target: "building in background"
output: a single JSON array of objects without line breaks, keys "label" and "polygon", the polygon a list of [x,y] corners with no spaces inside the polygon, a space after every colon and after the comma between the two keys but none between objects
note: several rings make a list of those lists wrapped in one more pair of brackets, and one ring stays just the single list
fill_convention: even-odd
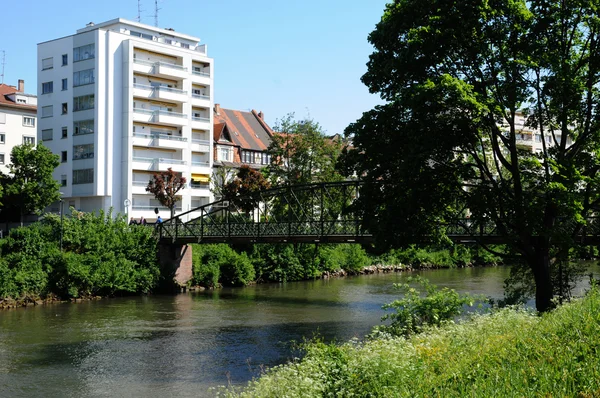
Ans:
[{"label": "building in background", "polygon": [[270,163],[270,156],[267,151],[272,141],[273,131],[264,120],[264,113],[253,110],[249,112],[225,109],[221,108],[219,104],[214,104],[214,167],[229,167],[238,168],[244,164],[257,169],[265,167]]},{"label": "building in background", "polygon": [[10,155],[13,147],[22,144],[36,144],[36,129],[37,99],[35,95],[25,94],[24,89],[24,81],[19,79],[17,87],[4,84],[0,84],[0,172],[7,174],[10,161]]},{"label": "building in background", "polygon": [[[144,189],[154,173],[172,168],[190,181],[210,178],[212,163],[212,150],[213,60],[208,58],[206,45],[199,45],[199,38],[122,19],[115,19],[101,24],[90,23],[73,35],[38,44],[38,138],[61,158],[61,165],[55,170],[55,177],[61,183],[66,203],[82,211],[108,210],[112,207],[114,212],[127,213],[129,217],[155,219],[154,209],[159,208],[163,219],[169,213]],[[181,191],[182,199],[177,206],[177,213],[208,203],[211,195],[207,185],[190,185]]]}]

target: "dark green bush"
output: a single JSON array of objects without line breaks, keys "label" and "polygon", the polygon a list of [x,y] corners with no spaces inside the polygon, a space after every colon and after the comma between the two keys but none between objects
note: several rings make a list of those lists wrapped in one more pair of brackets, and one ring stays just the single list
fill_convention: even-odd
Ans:
[{"label": "dark green bush", "polygon": [[214,287],[221,283],[233,286],[242,285],[246,285],[254,280],[254,268],[249,258],[245,253],[239,254],[226,244],[199,245],[193,244],[193,284]]}]

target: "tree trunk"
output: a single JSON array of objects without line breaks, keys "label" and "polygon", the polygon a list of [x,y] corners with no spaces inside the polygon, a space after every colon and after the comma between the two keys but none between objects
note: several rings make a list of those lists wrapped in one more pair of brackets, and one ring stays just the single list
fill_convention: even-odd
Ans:
[{"label": "tree trunk", "polygon": [[536,309],[540,312],[545,312],[553,309],[555,305],[552,301],[553,297],[553,290],[551,277],[549,251],[548,246],[544,245],[536,248],[534,257],[530,259],[530,265],[532,269],[536,286]]}]

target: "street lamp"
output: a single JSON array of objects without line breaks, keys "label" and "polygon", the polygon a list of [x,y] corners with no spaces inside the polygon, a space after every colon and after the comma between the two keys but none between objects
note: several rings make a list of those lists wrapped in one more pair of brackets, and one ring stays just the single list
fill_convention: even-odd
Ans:
[{"label": "street lamp", "polygon": [[128,210],[131,203],[131,202],[128,198],[124,200],[124,205],[126,213],[126,219],[129,220],[129,212]]},{"label": "street lamp", "polygon": [[64,205],[64,201],[62,196],[65,194],[63,192],[59,192],[60,196],[60,213],[61,217],[60,236],[60,250],[62,253],[63,247],[63,229],[64,211],[63,212]]}]

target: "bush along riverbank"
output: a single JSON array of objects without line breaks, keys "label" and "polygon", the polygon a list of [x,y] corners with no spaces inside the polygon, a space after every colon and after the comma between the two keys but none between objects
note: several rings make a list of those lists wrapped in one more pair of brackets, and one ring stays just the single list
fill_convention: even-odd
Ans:
[{"label": "bush along riverbank", "polygon": [[[597,397],[600,393],[600,293],[595,286],[585,297],[561,306],[552,312],[538,316],[531,312],[512,309],[503,309],[456,324],[448,322],[439,327],[406,328],[407,323],[418,318],[408,315],[397,318],[400,333],[393,333],[393,328],[380,327],[372,337],[364,342],[353,341],[340,345],[315,342],[305,344],[305,358],[269,370],[258,379],[251,382],[243,391],[225,390],[222,395],[240,397],[321,397],[325,396],[414,397],[438,396],[443,397],[500,397],[509,396],[532,397],[544,396]],[[415,306],[409,306],[412,314],[426,313],[431,315],[448,294],[438,292],[428,296]],[[463,299],[456,295],[452,303],[457,304]]]},{"label": "bush along riverbank", "polygon": [[[157,243],[151,228],[128,226],[126,218],[120,216],[115,218],[110,214],[100,213],[96,214],[73,211],[72,217],[65,217],[63,221],[56,215],[48,214],[39,222],[26,227],[13,229],[7,238],[0,240],[0,308],[16,306],[47,301],[147,293],[159,285],[160,269],[157,261],[156,248]],[[61,228],[62,232],[62,251],[60,245]]]},{"label": "bush along riverbank", "polygon": [[237,286],[246,285],[251,283],[284,282],[339,276],[430,268],[453,268],[480,265],[496,265],[500,263],[500,259],[481,249],[456,246],[449,248],[432,247],[420,248],[414,246],[404,250],[392,250],[382,255],[370,255],[358,244],[319,245],[311,244],[259,244],[234,248],[224,244],[203,245],[193,244],[193,285],[211,288],[222,285]]}]

